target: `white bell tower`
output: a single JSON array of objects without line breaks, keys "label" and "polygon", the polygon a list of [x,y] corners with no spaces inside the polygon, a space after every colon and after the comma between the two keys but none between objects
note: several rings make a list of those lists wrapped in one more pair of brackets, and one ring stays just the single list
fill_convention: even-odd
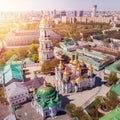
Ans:
[{"label": "white bell tower", "polygon": [[53,45],[51,40],[50,39],[49,29],[49,25],[46,18],[44,16],[41,21],[39,26],[40,30],[39,45],[38,51],[39,53],[39,60],[40,62],[44,62],[49,60],[53,58]]}]

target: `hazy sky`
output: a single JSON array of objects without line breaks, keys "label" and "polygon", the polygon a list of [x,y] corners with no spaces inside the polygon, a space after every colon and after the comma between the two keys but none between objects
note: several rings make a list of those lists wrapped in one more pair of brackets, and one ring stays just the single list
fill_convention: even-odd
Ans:
[{"label": "hazy sky", "polygon": [[97,4],[98,8],[98,11],[107,10],[107,11],[111,10],[115,10],[120,11],[120,0],[0,0],[0,11],[17,11],[34,10],[54,10],[52,9],[61,10],[91,10],[93,5],[96,4]]}]

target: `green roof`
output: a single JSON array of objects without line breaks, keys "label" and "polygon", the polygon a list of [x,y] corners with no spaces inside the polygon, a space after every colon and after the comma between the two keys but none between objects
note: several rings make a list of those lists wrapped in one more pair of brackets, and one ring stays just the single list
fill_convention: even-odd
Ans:
[{"label": "green roof", "polygon": [[43,108],[47,106],[46,102],[41,101],[37,103],[39,104],[42,108]]},{"label": "green roof", "polygon": [[58,52],[62,52],[61,53],[66,55],[66,56],[70,57],[75,54],[72,52],[67,51],[62,49],[58,47],[54,47],[54,50]]},{"label": "green roof", "polygon": [[78,60],[84,59],[83,60],[86,62],[84,63],[90,64],[90,63],[95,66],[99,67],[99,66],[103,64],[101,63],[96,61],[89,57],[80,55],[78,56]]},{"label": "green roof", "polygon": [[13,104],[11,107],[13,112],[17,111],[16,110],[15,106]]},{"label": "green roof", "polygon": [[49,107],[53,107],[57,105],[56,104],[53,100],[51,100],[48,105]]},{"label": "green roof", "polygon": [[56,92],[55,88],[49,85],[42,85],[42,87],[41,85],[39,89],[38,87],[37,94],[38,96],[43,97],[48,97],[53,96],[57,93]]},{"label": "green roof", "polygon": [[110,90],[114,92],[119,96],[120,96],[120,80],[119,80],[116,85],[112,86]]},{"label": "green roof", "polygon": [[59,95],[58,97],[56,89],[49,84],[45,83],[44,82],[44,86],[43,84],[40,88],[38,88],[36,92],[37,96],[37,99],[36,99],[38,103],[42,108],[47,107],[52,107],[56,106],[57,103],[61,101]]},{"label": "green roof", "polygon": [[107,70],[115,72],[120,74],[120,72],[117,68],[117,65],[120,65],[120,60],[117,61],[105,68]]},{"label": "green roof", "polygon": [[106,115],[100,118],[99,120],[120,120],[120,107],[116,107],[116,109],[114,109],[114,110],[110,112]]},{"label": "green roof", "polygon": [[22,67],[15,64],[12,64],[8,65],[3,68],[3,72],[2,72],[4,84],[6,84],[11,80],[14,78],[15,79],[19,81],[22,81],[23,79],[22,73],[21,70],[22,72]]},{"label": "green roof", "polygon": [[85,50],[81,49],[77,49],[77,52],[80,53],[85,54],[83,55],[88,55],[92,57],[98,58],[99,57],[101,59],[105,59],[107,56],[103,54],[98,52]]},{"label": "green roof", "polygon": [[69,40],[65,42],[60,42],[60,45],[65,46],[66,44],[66,46],[74,44],[76,41],[77,40],[72,40],[74,39],[70,40],[72,39]]},{"label": "green roof", "polygon": [[56,103],[60,101],[60,97],[58,96],[56,96],[56,99],[55,97],[54,102],[56,102]]},{"label": "green roof", "polygon": [[96,35],[92,35],[95,36],[103,36],[105,34],[94,34]]}]

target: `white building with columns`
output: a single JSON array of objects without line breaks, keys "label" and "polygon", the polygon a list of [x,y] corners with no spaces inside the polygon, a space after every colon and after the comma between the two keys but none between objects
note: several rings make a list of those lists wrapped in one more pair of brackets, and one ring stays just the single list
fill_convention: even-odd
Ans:
[{"label": "white building with columns", "polygon": [[40,30],[39,44],[40,44],[38,49],[39,55],[39,61],[41,62],[46,61],[52,59],[54,54],[53,53],[53,47],[52,40],[50,40],[49,25],[46,19],[45,18],[44,16],[41,21],[39,26]]}]

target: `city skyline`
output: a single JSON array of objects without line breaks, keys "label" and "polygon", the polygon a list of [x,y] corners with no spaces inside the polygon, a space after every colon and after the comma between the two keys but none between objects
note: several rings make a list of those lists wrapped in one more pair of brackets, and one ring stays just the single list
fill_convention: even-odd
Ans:
[{"label": "city skyline", "polygon": [[120,8],[120,0],[114,0],[114,2],[111,0],[76,0],[76,2],[72,0],[46,0],[42,1],[38,0],[20,0],[22,1],[15,0],[11,0],[9,3],[8,0],[3,0],[5,1],[0,1],[0,11],[28,11],[33,10],[37,11],[42,10],[54,10],[52,9],[61,10],[78,10],[91,11],[93,6],[93,5],[97,5],[98,6],[97,10],[100,11],[120,11],[119,6]]}]

